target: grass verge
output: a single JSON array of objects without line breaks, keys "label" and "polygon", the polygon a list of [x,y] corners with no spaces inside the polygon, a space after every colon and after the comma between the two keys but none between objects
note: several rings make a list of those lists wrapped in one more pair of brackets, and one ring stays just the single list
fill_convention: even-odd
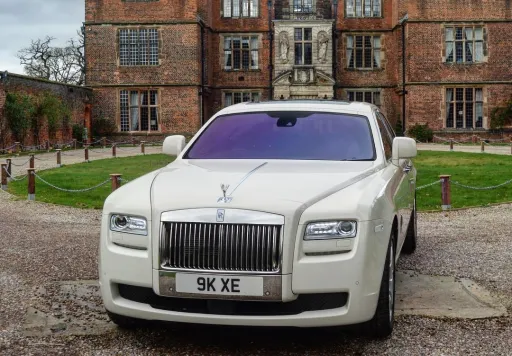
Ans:
[{"label": "grass verge", "polygon": [[[439,180],[439,174],[450,174],[452,180],[467,185],[481,187],[498,185],[512,178],[512,157],[508,156],[482,153],[419,151],[415,163],[418,170],[417,187]],[[165,155],[151,155],[99,160],[40,172],[39,175],[49,182],[60,187],[70,189],[80,189],[94,186],[109,178],[109,173],[121,173],[124,179],[132,180],[144,174],[162,167],[170,163],[172,159]],[[102,208],[104,200],[109,194],[111,190],[110,184],[89,192],[77,193],[60,192],[36,180],[36,199],[40,201],[82,208]],[[494,190],[470,190],[452,184],[452,208],[458,208],[481,206],[512,201],[512,183]],[[441,204],[440,183],[417,192],[418,210],[441,210]],[[27,184],[26,180],[21,182],[10,182],[8,191],[21,198],[26,198]]]},{"label": "grass verge", "polygon": [[[71,165],[49,170],[42,171],[37,174],[50,183],[62,188],[75,190],[92,187],[110,178],[109,175],[116,173],[122,174],[122,179],[131,180],[169,164],[173,158],[162,154],[153,154],[151,155],[106,159]],[[36,200],[45,202],[82,208],[91,208],[102,209],[105,198],[111,193],[111,184],[109,183],[101,187],[88,192],[70,193],[57,190],[45,184],[36,178]],[[27,198],[27,179],[19,182],[10,182],[8,191],[12,194],[23,198]]]}]

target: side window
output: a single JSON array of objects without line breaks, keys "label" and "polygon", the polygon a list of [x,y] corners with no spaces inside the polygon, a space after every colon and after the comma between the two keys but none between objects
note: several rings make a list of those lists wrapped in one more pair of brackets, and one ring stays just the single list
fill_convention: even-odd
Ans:
[{"label": "side window", "polygon": [[385,118],[379,113],[377,111],[376,115],[379,128],[383,143],[384,147],[384,152],[386,159],[386,160],[390,160],[392,157],[392,151],[393,135],[389,130],[385,122]]}]

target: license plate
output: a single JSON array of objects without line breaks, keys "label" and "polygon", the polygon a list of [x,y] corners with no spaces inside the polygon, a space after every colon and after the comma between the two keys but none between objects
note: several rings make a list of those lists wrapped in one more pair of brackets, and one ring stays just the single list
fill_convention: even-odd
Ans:
[{"label": "license plate", "polygon": [[218,295],[237,296],[263,296],[263,277],[240,276],[218,275],[195,274],[181,273],[176,273],[176,291],[179,293],[202,294]]}]

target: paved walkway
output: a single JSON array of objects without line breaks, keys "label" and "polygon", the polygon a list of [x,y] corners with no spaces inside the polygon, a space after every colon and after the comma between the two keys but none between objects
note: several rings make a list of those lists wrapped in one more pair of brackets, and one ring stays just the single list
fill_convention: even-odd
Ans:
[{"label": "paved walkway", "polygon": [[[35,155],[35,169],[38,170],[48,169],[57,167],[56,152],[52,152],[48,153],[43,153]],[[76,149],[78,150],[73,150],[62,152],[61,157],[61,161],[62,165],[66,165],[85,162],[84,149]],[[12,174],[15,176],[26,175],[26,169],[29,168],[29,161],[30,157],[25,155],[12,158]],[[92,161],[102,159],[112,158],[112,148],[108,147],[109,148],[97,148],[89,149],[89,160]],[[124,157],[142,155],[140,146],[136,146],[134,147],[117,147],[116,152],[116,157]],[[145,148],[146,154],[154,154],[162,152],[162,146],[150,146]],[[2,159],[2,163],[4,163],[5,159]]]}]

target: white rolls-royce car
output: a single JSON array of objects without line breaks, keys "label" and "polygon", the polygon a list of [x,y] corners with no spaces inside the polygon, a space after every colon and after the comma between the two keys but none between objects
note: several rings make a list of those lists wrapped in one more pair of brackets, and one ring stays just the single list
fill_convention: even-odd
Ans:
[{"label": "white rolls-royce car", "polygon": [[186,145],[184,136],[168,136],[163,145],[163,152],[177,158],[167,166],[145,175],[119,188],[107,198],[104,205],[101,232],[99,270],[102,299],[112,321],[122,327],[135,327],[145,320],[224,325],[315,327],[359,324],[370,336],[383,337],[392,334],[395,302],[395,263],[401,253],[412,253],[416,247],[415,169],[411,160],[417,153],[415,140],[396,136],[389,123],[376,105],[333,101],[285,101],[243,103],[230,106],[215,114]]}]

